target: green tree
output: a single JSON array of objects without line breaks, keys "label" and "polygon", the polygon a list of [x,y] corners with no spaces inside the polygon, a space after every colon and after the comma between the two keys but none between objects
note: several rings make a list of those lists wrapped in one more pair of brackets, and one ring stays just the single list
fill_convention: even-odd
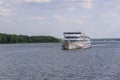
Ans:
[{"label": "green tree", "polygon": [[0,43],[2,43],[2,36],[0,34]]},{"label": "green tree", "polygon": [[54,37],[50,36],[30,36],[22,35],[8,34],[4,34],[0,33],[0,43],[41,43],[54,42],[60,42],[60,40]]}]

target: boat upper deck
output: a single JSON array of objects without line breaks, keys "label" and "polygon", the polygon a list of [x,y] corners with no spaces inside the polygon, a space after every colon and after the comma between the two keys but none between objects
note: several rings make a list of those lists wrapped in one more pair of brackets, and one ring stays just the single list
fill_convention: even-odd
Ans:
[{"label": "boat upper deck", "polygon": [[83,41],[88,40],[89,42],[90,38],[91,37],[89,37],[83,33],[81,32],[66,32],[62,33],[64,34],[64,39],[65,41],[69,40],[67,41],[74,40],[85,40]]}]

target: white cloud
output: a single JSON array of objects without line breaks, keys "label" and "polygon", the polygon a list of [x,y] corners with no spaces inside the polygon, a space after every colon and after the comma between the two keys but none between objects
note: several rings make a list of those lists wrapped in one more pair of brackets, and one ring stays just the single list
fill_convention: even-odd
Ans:
[{"label": "white cloud", "polygon": [[0,1],[0,16],[8,16],[12,15],[12,9],[10,9],[10,3],[2,1]]},{"label": "white cloud", "polygon": [[2,0],[1,2],[0,0],[0,4],[3,4]]},{"label": "white cloud", "polygon": [[39,3],[48,3],[52,0],[26,0],[26,2],[30,2]]},{"label": "white cloud", "polygon": [[0,1],[0,7],[5,6],[9,6],[10,4],[10,3],[2,1]]},{"label": "white cloud", "polygon": [[9,4],[7,3],[11,4],[20,4],[25,2],[30,3],[48,3],[52,1],[50,0],[1,0],[0,3],[0,4],[8,2],[6,3]]},{"label": "white cloud", "polygon": [[9,9],[4,8],[0,8],[0,15],[4,16],[8,16],[12,15],[11,10]]},{"label": "white cloud", "polygon": [[72,5],[67,9],[70,11],[74,11],[76,8],[76,6]]},{"label": "white cloud", "polygon": [[64,19],[64,17],[59,15],[54,15],[54,18],[58,20]]},{"label": "white cloud", "polygon": [[93,6],[92,1],[90,0],[83,0],[82,4],[81,2],[81,7],[87,9],[91,9]]},{"label": "white cloud", "polygon": [[79,17],[82,19],[87,20],[91,18],[92,17],[87,15],[83,15]]},{"label": "white cloud", "polygon": [[38,16],[34,16],[32,17],[26,17],[22,20],[44,20],[45,18],[46,17]]},{"label": "white cloud", "polygon": [[116,17],[120,15],[116,12],[105,12],[101,14],[103,15],[101,16],[106,17]]},{"label": "white cloud", "polygon": [[3,21],[9,23],[13,22],[13,20],[11,19],[3,19]]},{"label": "white cloud", "polygon": [[84,24],[84,20],[83,22],[82,18],[72,18],[59,15],[54,15],[54,17],[58,22],[66,24]]},{"label": "white cloud", "polygon": [[[69,5],[68,10],[70,11],[74,11],[78,8],[88,9],[92,9],[93,7],[93,5],[92,0],[67,0]],[[69,2],[70,2],[70,3],[69,4]]]},{"label": "white cloud", "polygon": [[11,4],[17,3],[21,3],[25,0],[0,0],[4,2],[4,3],[8,2],[6,3],[13,3]]}]

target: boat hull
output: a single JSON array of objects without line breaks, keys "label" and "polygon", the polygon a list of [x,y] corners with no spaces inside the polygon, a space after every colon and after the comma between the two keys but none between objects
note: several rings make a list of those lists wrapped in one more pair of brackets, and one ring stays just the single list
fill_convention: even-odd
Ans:
[{"label": "boat hull", "polygon": [[90,43],[86,43],[82,44],[84,43],[72,42],[65,42],[67,43],[63,43],[62,48],[64,50],[68,50],[77,49],[81,49],[90,48],[91,47]]}]

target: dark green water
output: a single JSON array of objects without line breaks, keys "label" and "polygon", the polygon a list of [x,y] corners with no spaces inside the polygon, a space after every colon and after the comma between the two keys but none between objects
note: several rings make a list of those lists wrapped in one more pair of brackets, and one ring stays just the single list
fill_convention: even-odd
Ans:
[{"label": "dark green water", "polygon": [[120,43],[118,42],[112,42],[114,43],[104,44],[95,44],[91,47],[93,48],[78,50],[61,50],[61,44],[59,43],[55,43],[29,44],[1,44],[0,47],[0,80],[120,80]]}]

